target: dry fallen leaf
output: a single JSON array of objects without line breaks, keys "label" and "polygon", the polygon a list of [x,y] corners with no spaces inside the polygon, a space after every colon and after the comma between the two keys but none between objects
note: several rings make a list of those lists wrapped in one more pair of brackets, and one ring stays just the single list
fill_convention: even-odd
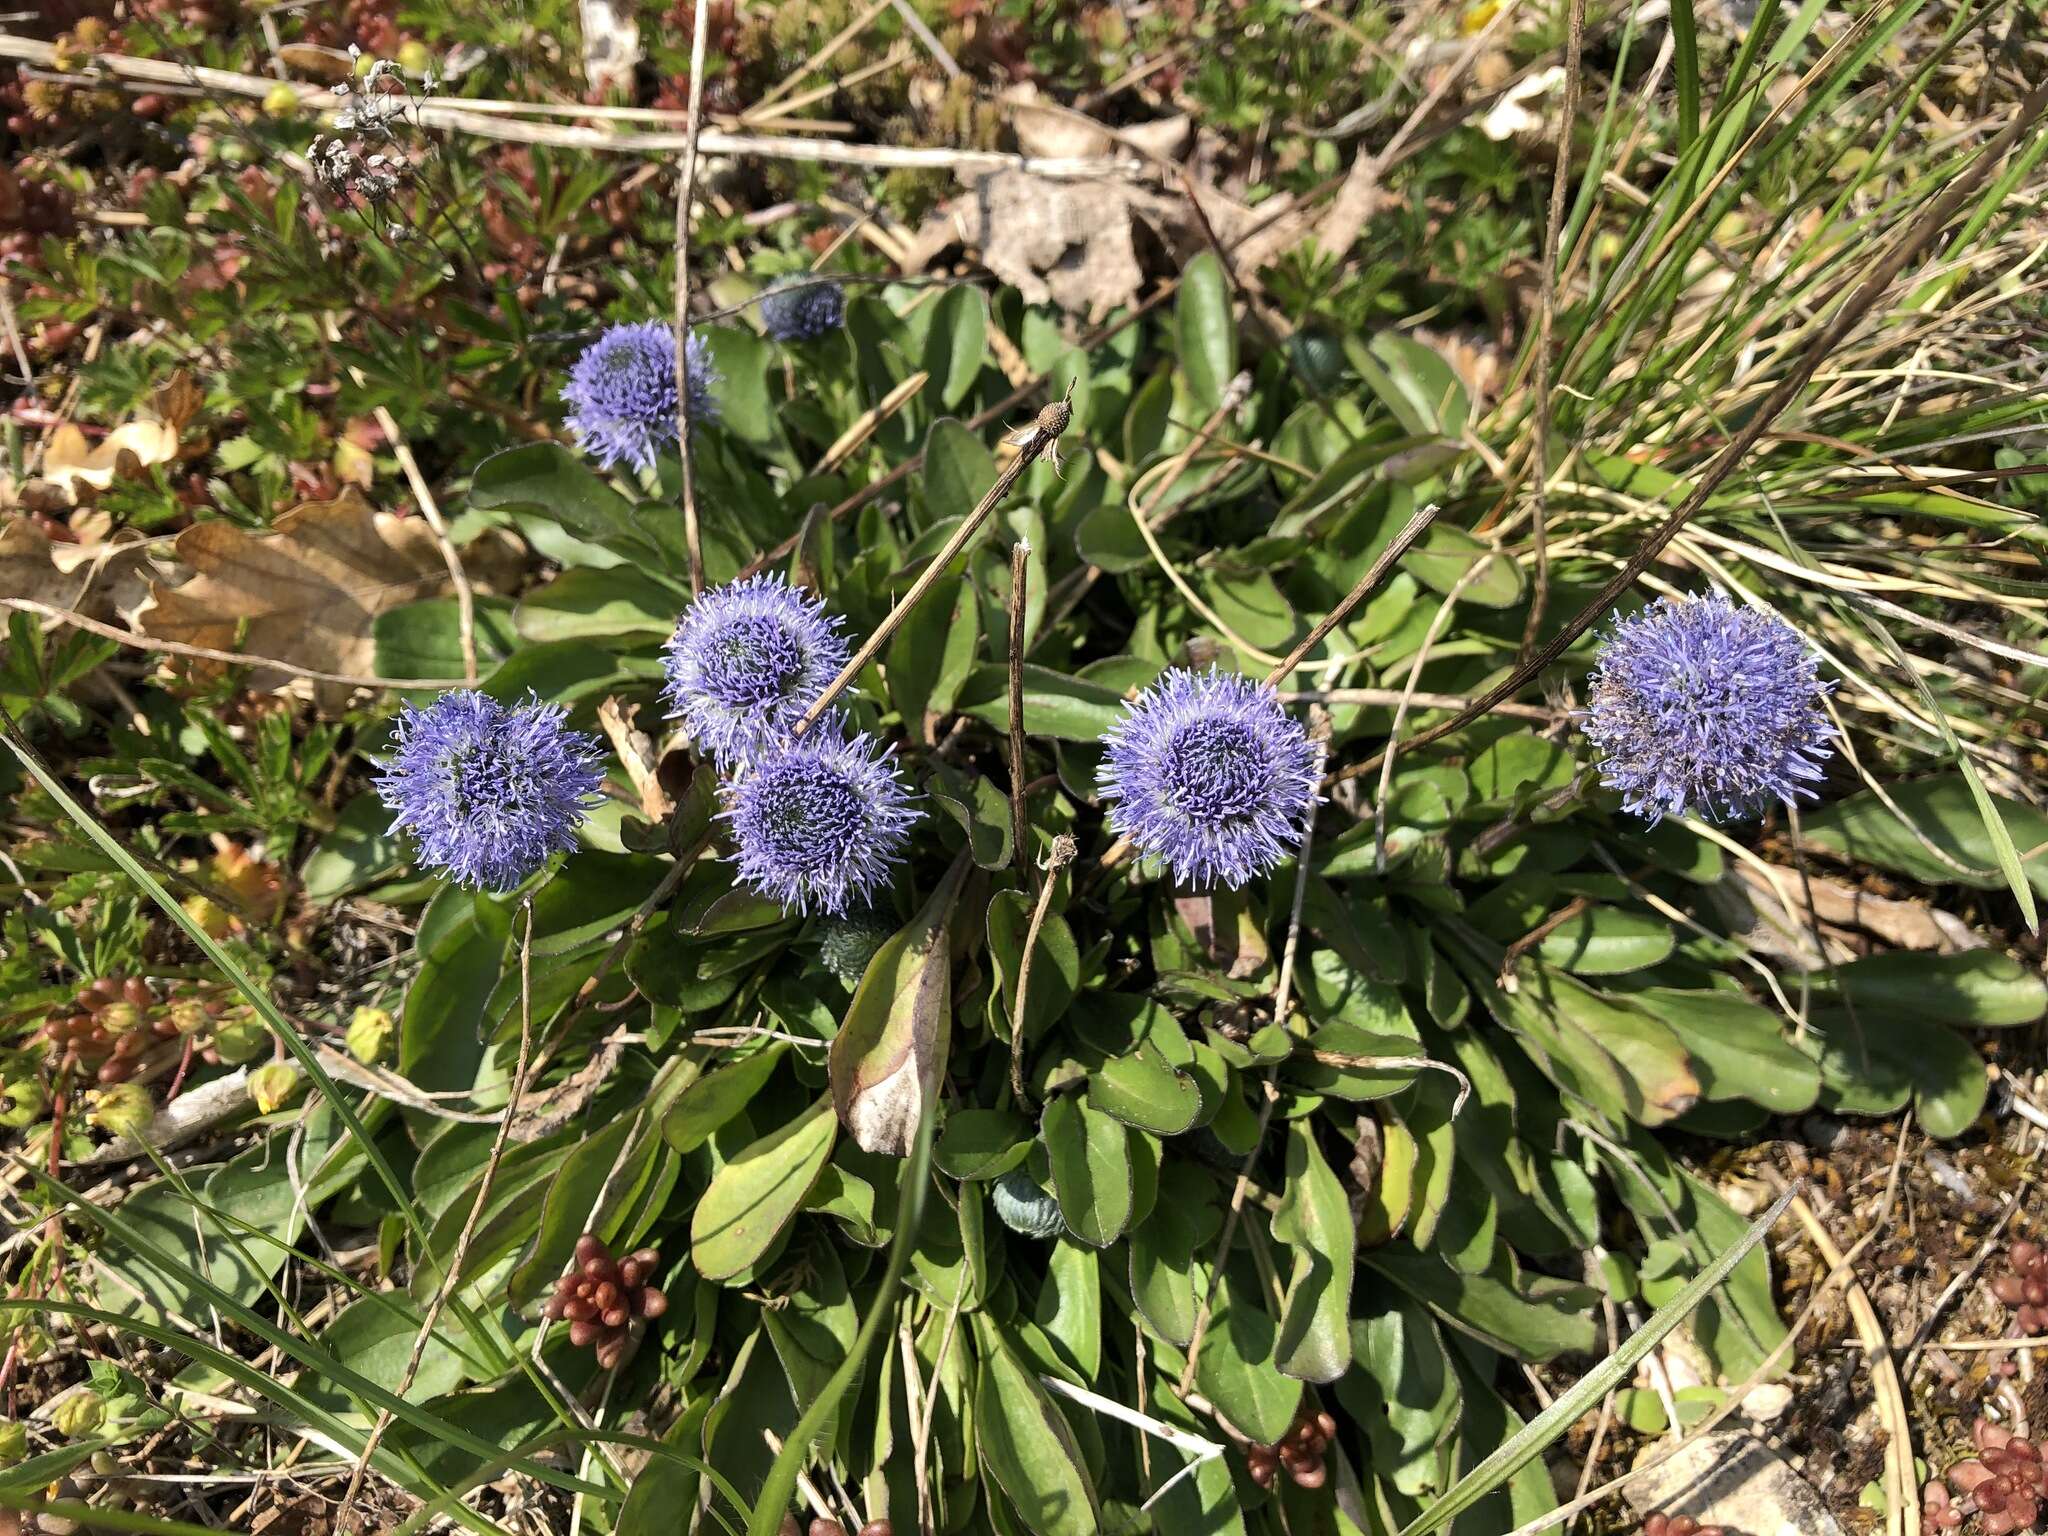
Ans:
[{"label": "dry fallen leaf", "polygon": [[[198,523],[178,535],[174,553],[194,574],[182,585],[153,582],[149,601],[137,616],[140,629],[151,637],[216,649],[239,650],[255,660],[277,661],[320,671],[361,676],[374,673],[373,620],[385,610],[446,591],[449,573],[429,525],[378,512],[352,487],[335,500],[303,504],[281,515],[268,533],[252,533],[223,520]],[[517,556],[507,537],[494,532],[465,552],[465,567],[474,584],[506,571]],[[345,685],[319,683],[314,695],[323,708],[338,706],[349,692]],[[257,686],[283,686],[290,674],[258,667],[253,680]]]},{"label": "dry fallen leaf", "polygon": [[20,599],[104,619],[132,611],[144,596],[145,544],[130,532],[122,542],[70,543],[51,541],[32,521],[12,517],[0,523],[0,599]]},{"label": "dry fallen leaf", "polygon": [[118,477],[129,478],[151,465],[172,461],[178,454],[178,434],[175,427],[167,421],[138,419],[113,429],[97,447],[90,446],[84,434],[75,424],[67,423],[55,430],[45,454],[41,478],[62,486],[70,499],[76,502],[81,485],[104,491]]}]

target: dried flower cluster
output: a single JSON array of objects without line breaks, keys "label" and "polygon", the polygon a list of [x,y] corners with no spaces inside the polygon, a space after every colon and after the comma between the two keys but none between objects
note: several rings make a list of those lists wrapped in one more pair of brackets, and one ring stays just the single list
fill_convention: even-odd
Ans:
[{"label": "dried flower cluster", "polygon": [[1989,1287],[1996,1299],[2013,1309],[2013,1321],[2018,1333],[2024,1336],[2038,1334],[2048,1329],[2048,1255],[2039,1244],[2023,1239],[2012,1242],[2006,1251],[2004,1268],[1992,1277]]},{"label": "dried flower cluster", "polygon": [[2048,1499],[2048,1468],[2034,1443],[1982,1418],[1972,1428],[1977,1454],[1950,1467],[1944,1476],[1930,1481],[1923,1491],[1923,1536],[1958,1531],[1973,1514],[1977,1517],[1976,1529],[1984,1536],[2003,1536],[2037,1530]]},{"label": "dried flower cluster", "polygon": [[547,1320],[570,1322],[570,1342],[577,1347],[594,1346],[597,1363],[608,1370],[621,1361],[635,1320],[656,1320],[666,1312],[669,1300],[663,1291],[647,1282],[659,1269],[660,1257],[655,1249],[641,1249],[618,1261],[601,1238],[586,1232],[576,1243],[574,1267],[557,1282],[556,1290],[544,1309]]},{"label": "dried flower cluster", "polygon": [[1248,1471],[1254,1482],[1263,1488],[1270,1488],[1283,1468],[1293,1483],[1304,1489],[1321,1488],[1327,1480],[1325,1456],[1336,1435],[1336,1422],[1327,1412],[1312,1410],[1305,1403],[1289,1431],[1279,1442],[1269,1446],[1253,1445],[1247,1452]]}]

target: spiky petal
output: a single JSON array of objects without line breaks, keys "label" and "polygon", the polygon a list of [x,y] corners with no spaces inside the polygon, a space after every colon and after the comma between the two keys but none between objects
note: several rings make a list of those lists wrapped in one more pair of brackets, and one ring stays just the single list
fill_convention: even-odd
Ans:
[{"label": "spiky petal", "polygon": [[1201,890],[1221,882],[1235,888],[1280,864],[1299,843],[1316,796],[1319,756],[1301,724],[1287,715],[1272,689],[1233,673],[1173,669],[1127,706],[1122,720],[1102,737],[1106,752],[1097,780],[1104,798],[1111,801],[1110,828],[1164,865],[1181,884]]},{"label": "spiky petal", "polygon": [[1821,702],[1832,686],[1817,679],[1816,657],[1796,630],[1768,610],[1735,606],[1719,594],[1687,601],[1660,600],[1632,618],[1617,622],[1604,643],[1592,677],[1583,730],[1601,754],[1600,778],[1623,796],[1624,807],[1654,824],[1664,816],[1698,815],[1711,821],[1750,819],[1780,801],[1813,796],[1836,735]]},{"label": "spiky petal", "polygon": [[849,659],[838,617],[827,614],[819,598],[789,586],[780,576],[762,574],[705,592],[686,609],[665,649],[665,694],[671,717],[683,720],[700,746],[727,770],[748,762],[780,743]]},{"label": "spiky petal", "polygon": [[[613,325],[579,356],[560,395],[570,408],[567,421],[583,448],[608,470],[624,462],[643,472],[652,467],[659,451],[679,443],[674,336],[668,324],[653,321]],[[692,426],[718,419],[719,407],[711,388],[720,380],[705,339],[693,332],[686,345]]]},{"label": "spiky petal", "polygon": [[895,774],[892,751],[863,734],[848,734],[838,718],[827,715],[809,734],[764,756],[733,783],[725,813],[736,849],[734,858],[741,883],[796,913],[816,908],[834,915],[864,903],[889,877],[921,812],[911,806],[911,796]]},{"label": "spiky petal", "polygon": [[475,690],[453,690],[423,708],[407,703],[395,726],[395,751],[375,786],[393,816],[392,831],[408,831],[418,840],[422,865],[443,871],[460,884],[498,892],[511,889],[539,870],[552,854],[575,848],[577,827],[599,799],[601,753],[595,738],[565,726],[565,710],[532,697],[513,707]]}]

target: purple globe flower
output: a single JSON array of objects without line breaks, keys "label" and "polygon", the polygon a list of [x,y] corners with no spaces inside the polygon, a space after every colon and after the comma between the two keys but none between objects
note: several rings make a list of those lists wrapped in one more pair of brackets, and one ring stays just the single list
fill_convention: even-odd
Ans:
[{"label": "purple globe flower", "polygon": [[511,889],[539,870],[552,854],[574,849],[575,835],[602,782],[601,755],[595,738],[564,726],[564,709],[530,698],[512,707],[474,689],[445,692],[425,709],[407,704],[395,725],[395,753],[377,781],[379,796],[394,815],[392,831],[410,831],[419,843],[421,864],[445,871],[460,884],[499,892]]},{"label": "purple globe flower", "polygon": [[896,776],[891,751],[863,734],[848,735],[837,716],[827,716],[809,734],[761,759],[731,784],[729,808],[721,814],[733,833],[738,878],[744,885],[800,914],[815,908],[836,915],[864,902],[887,877],[921,813],[910,806],[911,796]]},{"label": "purple globe flower", "polygon": [[1301,725],[1286,714],[1272,689],[1236,674],[1174,669],[1126,706],[1125,716],[1101,739],[1107,751],[1097,778],[1103,797],[1111,801],[1110,828],[1165,865],[1177,881],[1199,890],[1220,882],[1235,888],[1278,865],[1300,843],[1316,792],[1320,756]]},{"label": "purple globe flower", "polygon": [[696,740],[726,770],[749,761],[781,742],[848,660],[848,646],[838,631],[840,619],[825,612],[821,599],[790,587],[780,575],[760,575],[703,593],[684,613],[664,651],[670,716],[685,721]]},{"label": "purple globe flower", "polygon": [[800,277],[785,279],[774,285],[762,299],[760,312],[764,329],[775,340],[787,343],[815,340],[839,328],[843,324],[845,308],[843,291],[837,282],[829,279]]},{"label": "purple globe flower", "polygon": [[1815,657],[1796,630],[1767,610],[1735,607],[1719,594],[1691,601],[1660,600],[1632,618],[1617,622],[1603,645],[1592,677],[1583,730],[1601,753],[1601,780],[1622,794],[1624,807],[1654,824],[1665,815],[1699,814],[1709,820],[1743,820],[1793,796],[1812,797],[1811,782],[1820,779],[1836,733],[1820,703],[1832,686],[1817,679]]},{"label": "purple globe flower", "polygon": [[[674,338],[671,328],[659,321],[610,326],[576,361],[560,396],[571,408],[566,420],[583,446],[608,471],[624,461],[643,471],[652,467],[658,451],[679,441]],[[719,407],[711,388],[720,380],[704,338],[692,332],[686,345],[692,424],[719,419]]]}]

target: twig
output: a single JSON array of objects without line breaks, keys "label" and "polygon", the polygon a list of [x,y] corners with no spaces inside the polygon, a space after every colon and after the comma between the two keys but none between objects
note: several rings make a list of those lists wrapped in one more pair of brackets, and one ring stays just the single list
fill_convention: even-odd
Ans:
[{"label": "twig", "polygon": [[38,614],[137,649],[190,658],[271,669],[306,679],[373,689],[426,690],[462,686],[468,678],[391,678],[324,671],[257,655],[198,646],[135,633],[56,606],[25,598],[0,597],[0,607]]},{"label": "twig", "polygon": [[703,561],[698,510],[695,495],[691,431],[689,362],[688,358],[690,277],[689,232],[697,169],[709,5],[706,0],[697,0],[693,13],[687,137],[681,161],[675,219],[675,300],[674,317],[675,371],[684,527],[692,597],[703,592]]},{"label": "twig", "polygon": [[[2019,1210],[2021,1199],[2033,1185],[2030,1173],[2012,1194],[1998,1219],[1979,1241],[1971,1262],[1954,1276],[1929,1309],[1902,1355],[1900,1373],[1903,1380],[1910,1381],[1919,1359],[1940,1319],[1956,1296],[1975,1279],[1996,1249],[1998,1238]],[[2041,1341],[2022,1339],[1947,1342],[1938,1346],[1946,1351],[2027,1346]]]},{"label": "twig", "polygon": [[906,0],[890,0],[893,6],[906,27],[932,55],[943,71],[951,78],[958,78],[962,73],[961,67],[936,35]]},{"label": "twig", "polygon": [[1045,878],[1042,882],[1020,955],[1011,1031],[1011,1083],[1014,1096],[1020,1107],[1028,1102],[1023,1072],[1024,1030],[1033,957],[1055,888],[1058,870],[1075,857],[1077,846],[1073,836],[1063,833],[1054,839],[1046,864]]},{"label": "twig", "polygon": [[[1419,510],[1381,553],[1351,590],[1268,675],[1267,685],[1276,687],[1385,580],[1394,565],[1433,522],[1440,511],[1439,504],[1431,503]],[[1475,562],[1473,569],[1478,569],[1483,562]]]},{"label": "twig", "polygon": [[1025,756],[1026,742],[1023,715],[1023,662],[1030,544],[1021,538],[1012,548],[1008,669],[1010,784],[1013,842],[1013,857],[1027,884],[1034,878],[1029,846],[1029,827],[1026,802]]},{"label": "twig", "polygon": [[[1865,1353],[1873,1394],[1887,1430],[1886,1530],[1892,1536],[1909,1536],[1920,1529],[1921,1511],[1912,1445],[1912,1428],[1897,1367],[1881,1324],[1862,1284],[1852,1276],[1846,1285],[1846,1299]],[[1817,1251],[1832,1268],[1845,1262],[1824,1226],[1803,1198],[1794,1196],[1791,1207]]]},{"label": "twig", "polygon": [[778,101],[808,75],[826,62],[870,24],[889,6],[891,0],[871,0],[870,4],[804,60],[800,65],[762,95],[744,116],[751,119],[764,115],[764,109]]},{"label": "twig", "polygon": [[[436,1289],[413,1344],[395,1393],[401,1398],[411,1388],[441,1312],[457,1290],[470,1245],[490,1195],[508,1143],[510,1129],[526,1085],[533,1043],[530,978],[533,925],[532,895],[528,894],[521,903],[525,921],[520,950],[521,1039],[510,1092],[477,1187],[477,1192],[457,1240],[445,1275]],[[350,1530],[350,1516],[366,1470],[394,1416],[388,1407],[380,1413],[352,1470],[334,1529]]]},{"label": "twig", "polygon": [[[1393,707],[1406,697],[1412,706],[1421,709],[1463,709],[1473,701],[1466,696],[1382,688],[1339,688],[1333,689],[1282,690],[1277,694],[1282,703],[1313,703],[1375,707]],[[1555,720],[1558,712],[1545,706],[1506,702],[1495,707],[1495,714],[1547,723]]]},{"label": "twig", "polygon": [[[1490,562],[1483,557],[1473,561],[1454,583],[1439,605],[1408,667],[1406,682],[1409,688],[1419,682],[1431,651],[1461,596]],[[1373,806],[1375,837],[1375,871],[1383,876],[1387,868],[1386,813],[1395,758],[1391,750],[1384,757]],[[1396,707],[1388,731],[1389,748],[1398,741],[1409,708],[1406,697]]]},{"label": "twig", "polygon": [[[880,168],[949,170],[969,175],[1009,170],[1062,179],[1122,177],[1134,169],[1132,160],[1113,156],[1041,157],[994,151],[839,143],[794,135],[747,134],[707,129],[696,135],[700,152]],[[546,106],[519,103],[425,100],[410,109],[419,127],[458,131],[491,140],[588,150],[599,153],[667,156],[684,152],[692,136],[690,132],[619,133],[586,127],[555,127],[497,115],[510,111],[541,114]],[[67,71],[67,78],[89,82],[101,70],[125,86],[158,87],[197,84],[214,93],[261,100],[280,84],[269,77],[106,52],[92,54],[89,67]],[[0,57],[53,68],[57,51],[51,43],[0,32]],[[321,86],[298,87],[301,107],[324,118],[340,112],[351,102]],[[576,115],[610,115],[583,108]]]},{"label": "twig", "polygon": [[924,1474],[928,1462],[929,1444],[934,1424],[941,1377],[957,1330],[964,1293],[963,1287],[956,1295],[948,1313],[947,1322],[934,1358],[930,1389],[926,1395],[913,1446],[913,1460],[919,1487],[919,1515],[921,1531],[929,1536],[935,1525],[932,1495]]},{"label": "twig", "polygon": [[1167,1444],[1198,1461],[1205,1461],[1225,1454],[1228,1446],[1145,1414],[1099,1394],[1073,1385],[1063,1379],[1041,1374],[1038,1380],[1050,1391],[1104,1415],[1115,1419]]},{"label": "twig", "polygon": [[1808,385],[1816,372],[1888,290],[1903,269],[1936,235],[2048,106],[2048,78],[2031,90],[2005,128],[1981,151],[1968,170],[1951,181],[1919,217],[1871,266],[1866,277],[1847,297],[1822,335],[1801,349],[1791,370],[1765,397],[1694,484],[1691,494],[1637,546],[1611,580],[1538,651],[1459,715],[1330,776],[1325,787],[1373,771],[1383,754],[1418,748],[1457,731],[1515,693],[1556,660],[1631,586],[1705,505],[1757,441]]},{"label": "twig", "polygon": [[1033,462],[1053,448],[1071,421],[1071,403],[1063,398],[1049,403],[1040,411],[1029,438],[988,491],[855,654],[817,698],[792,730],[792,736],[802,736],[882,649],[951,562],[971,540]]},{"label": "twig", "polygon": [[1579,89],[1584,30],[1585,0],[1569,0],[1565,78],[1541,272],[1536,349],[1536,430],[1531,446],[1534,478],[1532,599],[1524,628],[1519,659],[1526,661],[1534,651],[1548,597],[1549,573],[1547,538],[1549,439],[1552,421],[1551,357],[1554,329],[1557,272]]},{"label": "twig", "polygon": [[[387,408],[379,405],[373,414],[389,442],[441,551],[456,598],[459,642],[464,664],[466,682],[474,684],[479,677],[476,646],[474,593],[436,500],[398,424]],[[358,369],[349,370],[360,388],[366,382]]]}]

